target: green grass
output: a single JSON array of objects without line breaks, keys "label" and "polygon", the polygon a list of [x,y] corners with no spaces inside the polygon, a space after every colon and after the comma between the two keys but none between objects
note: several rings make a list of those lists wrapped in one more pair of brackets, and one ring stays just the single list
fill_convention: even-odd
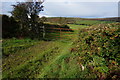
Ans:
[{"label": "green grass", "polygon": [[[94,24],[96,25],[91,26],[68,24],[69,27],[74,30],[74,32],[61,34],[59,39],[48,41],[40,41],[36,40],[24,39],[18,40],[20,39],[15,39],[3,40],[3,49],[7,49],[8,50],[3,53],[9,54],[10,55],[4,58],[3,59],[3,78],[76,78],[93,79],[97,78],[100,79],[117,78],[117,73],[120,69],[119,68],[119,40],[120,36],[119,35],[120,30],[119,23],[111,23],[101,24],[101,22],[100,21],[100,25]],[[21,47],[20,49],[20,45],[25,45]],[[73,35],[71,36],[66,36],[68,35]],[[13,47],[11,48],[6,48],[8,47]],[[17,47],[17,50],[14,49]],[[114,73],[115,71],[116,75]],[[12,51],[13,48],[14,50]]]},{"label": "green grass", "polygon": [[[54,18],[47,18],[48,20],[44,23],[55,24],[61,24],[59,23],[65,24],[70,23],[78,25],[84,25],[89,26],[97,24],[102,24],[111,23],[115,23],[115,21],[110,21],[112,19],[109,19],[109,21],[104,21],[97,20],[93,20],[82,18],[64,18],[66,17],[62,18],[62,22],[60,19],[60,17],[56,17]],[[117,19],[117,18],[116,17],[116,19]],[[104,20],[104,19],[103,18],[103,20]]]},{"label": "green grass", "polygon": [[79,30],[79,29],[88,27],[89,26],[81,25],[69,24],[67,25],[71,27],[70,28],[74,30],[75,28],[75,30]]},{"label": "green grass", "polygon": [[14,53],[19,50],[25,49],[30,47],[34,45],[38,42],[37,40],[25,39],[18,39],[14,38],[12,39],[7,39],[3,40],[2,49],[3,47],[3,53],[2,51],[3,55],[3,58],[5,56],[9,56],[9,54]]},{"label": "green grass", "polygon": [[78,20],[74,23],[79,25],[80,24],[89,25],[87,26],[98,24],[102,24],[111,23],[115,23],[111,21],[104,21],[92,20]]},{"label": "green grass", "polygon": [[[39,72],[43,73],[47,70],[45,66],[47,65],[51,65],[52,64],[58,60],[60,59],[58,58],[65,55],[63,54],[68,54],[69,50],[70,47],[72,47],[68,44],[71,44],[74,39],[73,40],[69,40],[72,38],[67,36],[64,38],[60,38],[60,40],[52,41],[39,41],[24,39],[18,40],[20,39],[15,39],[3,40],[3,45],[4,45],[3,49],[8,49],[9,55],[8,57],[3,58],[3,78],[7,78],[12,77],[10,78],[20,77],[27,78],[27,77],[31,78],[33,77],[37,77],[41,76]],[[13,51],[12,54],[10,53],[11,49],[17,47],[18,47],[17,50]],[[26,46],[21,46],[25,49],[23,49],[19,48],[20,45],[24,45],[23,44]],[[29,47],[25,48],[24,48],[25,47],[29,44]],[[8,48],[6,47],[11,47],[13,48]],[[33,72],[34,70],[35,72],[35,73]],[[41,71],[44,70],[43,72]],[[61,36],[63,36],[62,34]],[[16,46],[14,47],[12,46]],[[38,75],[37,73],[38,71]],[[32,44],[34,45],[31,45]]]}]

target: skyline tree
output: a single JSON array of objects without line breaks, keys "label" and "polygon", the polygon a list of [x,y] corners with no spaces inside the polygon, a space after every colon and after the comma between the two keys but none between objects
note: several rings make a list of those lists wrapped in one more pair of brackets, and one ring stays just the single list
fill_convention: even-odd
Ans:
[{"label": "skyline tree", "polygon": [[13,11],[11,13],[12,15],[15,19],[17,21],[20,23],[21,35],[22,36],[27,34],[28,35],[32,37],[34,36],[35,37],[39,37],[40,32],[41,33],[39,29],[40,29],[40,26],[44,25],[42,23],[38,23],[39,16],[38,16],[41,11],[43,11],[43,7],[45,7],[41,4],[45,1],[38,0],[40,1],[32,0],[29,2],[19,2],[15,5],[11,5],[13,6]]}]

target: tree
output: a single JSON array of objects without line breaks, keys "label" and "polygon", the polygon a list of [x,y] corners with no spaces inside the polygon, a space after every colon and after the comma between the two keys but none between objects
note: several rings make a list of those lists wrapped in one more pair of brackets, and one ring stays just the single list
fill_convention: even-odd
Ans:
[{"label": "tree", "polygon": [[[20,23],[21,27],[21,36],[23,36],[24,35],[24,32],[27,32],[25,34],[29,34],[28,35],[33,37],[34,35],[34,38],[36,34],[36,37],[39,37],[39,32],[40,34],[38,23],[39,16],[38,16],[41,11],[43,11],[43,8],[42,3],[45,2],[40,0],[39,2],[35,0],[36,1],[32,0],[31,2],[18,2],[17,5],[12,5],[13,7],[13,11],[11,12],[13,17]],[[41,25],[43,25],[42,23]]]},{"label": "tree", "polygon": [[44,3],[40,1],[41,2],[33,2],[35,3],[31,2],[27,2],[26,5],[27,3],[28,12],[29,13],[27,13],[30,18],[30,25],[32,33],[35,33],[35,35],[33,34],[35,36],[39,38],[40,36],[41,38],[40,34],[41,34],[40,28],[43,27],[43,22],[38,23],[39,18],[38,13],[39,15],[40,11],[43,11],[43,6],[40,4]]},{"label": "tree", "polygon": [[21,36],[21,38],[24,34],[24,32],[26,32],[28,27],[27,26],[28,20],[27,11],[26,7],[24,3],[17,3],[17,5],[11,5],[13,6],[13,10],[12,13],[11,11],[12,15],[17,22],[19,22],[20,26],[20,31],[21,31],[19,36]]}]

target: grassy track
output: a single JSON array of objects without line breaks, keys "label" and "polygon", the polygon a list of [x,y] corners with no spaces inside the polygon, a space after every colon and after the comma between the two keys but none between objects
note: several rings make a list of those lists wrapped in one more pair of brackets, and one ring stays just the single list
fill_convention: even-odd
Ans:
[{"label": "grassy track", "polygon": [[[72,33],[74,34],[67,34],[70,35],[74,35],[74,37],[74,39],[72,39],[72,37],[66,36],[64,37],[66,38],[62,38],[62,36],[65,34],[61,35],[61,38],[62,39],[55,41],[38,41],[34,44],[35,45],[24,49],[19,50],[16,52],[12,52],[14,53],[8,56],[10,57],[4,58],[3,59],[3,78],[10,78],[8,77],[12,78],[19,77],[27,78],[30,77],[28,78],[44,77],[44,75],[48,72],[51,67],[49,66],[56,64],[54,63],[59,63],[55,61],[57,60],[61,60],[61,56],[62,57],[67,54],[69,54],[69,53],[71,46],[71,45],[76,36],[75,37],[76,33],[77,30],[76,31]],[[18,44],[24,41],[18,41],[17,43],[15,42],[12,43],[12,42],[8,45],[7,45],[4,47],[8,46],[12,46],[10,45],[15,44],[14,46],[20,45]],[[70,28],[74,29],[74,25],[70,25],[69,24]],[[79,28],[77,28],[81,26],[76,26],[75,29],[76,29],[80,29]],[[9,39],[8,41],[10,42]],[[33,43],[35,42],[30,42]],[[4,44],[6,44],[5,42]],[[27,46],[27,43],[26,44]]]}]

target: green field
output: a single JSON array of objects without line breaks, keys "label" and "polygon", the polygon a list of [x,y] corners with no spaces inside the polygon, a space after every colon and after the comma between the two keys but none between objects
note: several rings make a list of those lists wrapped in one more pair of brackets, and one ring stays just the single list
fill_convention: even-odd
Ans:
[{"label": "green field", "polygon": [[103,21],[91,20],[76,20],[75,24],[81,24],[90,25],[101,24],[112,23],[111,21]]},{"label": "green field", "polygon": [[[49,41],[41,40],[21,39],[11,38],[13,39],[3,39],[3,45],[2,43],[3,53],[3,66],[2,64],[3,69],[3,73],[2,77],[5,78],[73,78],[94,79],[117,79],[119,74],[120,68],[120,56],[119,51],[120,53],[120,48],[119,43],[120,45],[120,23],[99,21],[94,21],[87,20],[83,21],[77,21],[76,24],[66,24],[74,31],[70,33],[60,33],[59,38],[54,40],[53,38]],[[75,25],[77,24],[87,24],[85,25]]]}]

